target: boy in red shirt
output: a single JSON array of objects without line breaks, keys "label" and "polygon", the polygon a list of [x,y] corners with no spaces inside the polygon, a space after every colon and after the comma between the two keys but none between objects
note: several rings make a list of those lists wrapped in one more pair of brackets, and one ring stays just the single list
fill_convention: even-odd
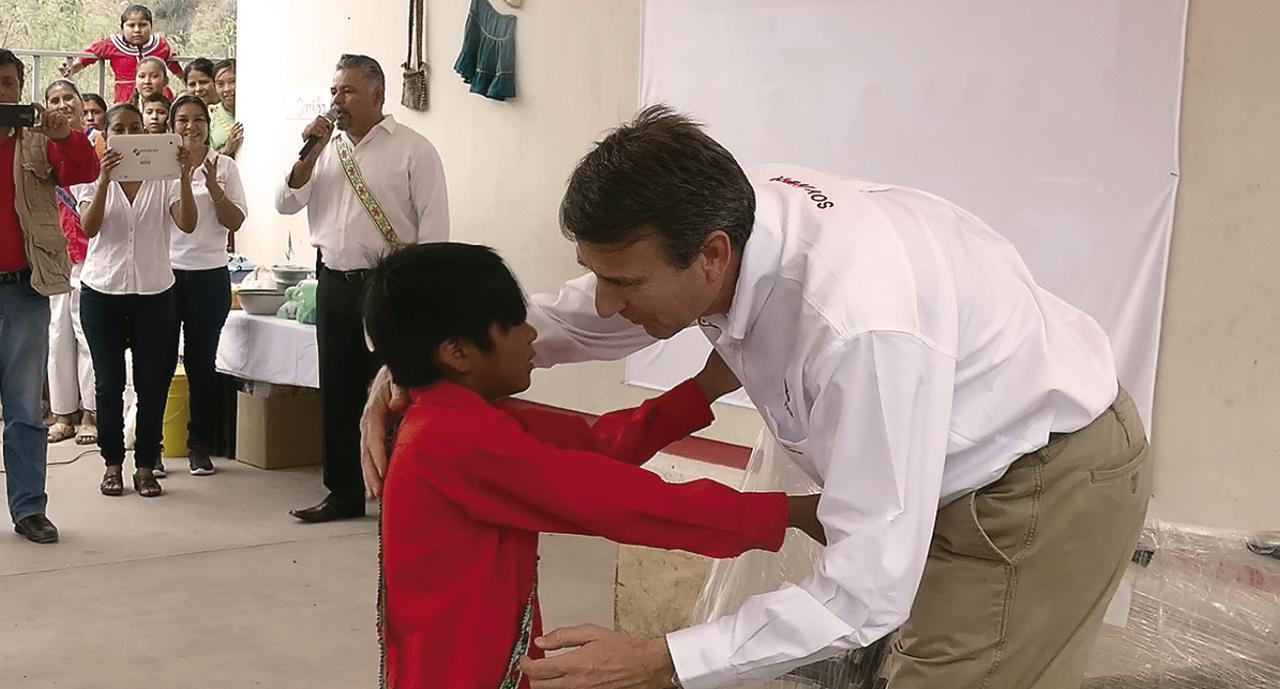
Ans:
[{"label": "boy in red shirt", "polygon": [[666,445],[712,422],[709,400],[719,386],[707,372],[634,409],[610,413],[591,425],[576,416],[516,408],[504,399],[529,387],[535,332],[527,323],[523,293],[501,259],[486,247],[453,243],[410,246],[387,257],[367,278],[364,315],[371,346],[412,400],[403,418],[391,455],[382,502],[383,601],[381,626],[387,686],[397,689],[527,689],[517,665],[522,656],[541,654],[529,641],[541,633],[536,576],[539,532],[599,535],[624,543],[685,550],[723,559],[754,549],[778,550],[788,526],[822,537],[814,512],[817,496],[791,497],[781,493],[741,493],[709,480],[673,485],[638,466]]}]

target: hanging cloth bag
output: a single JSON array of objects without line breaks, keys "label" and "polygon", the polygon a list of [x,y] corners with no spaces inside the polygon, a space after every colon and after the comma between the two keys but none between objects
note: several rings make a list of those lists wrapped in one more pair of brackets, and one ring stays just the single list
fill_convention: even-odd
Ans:
[{"label": "hanging cloth bag", "polygon": [[[405,107],[419,111],[427,111],[429,102],[428,93],[428,82],[429,68],[425,61],[424,44],[425,26],[424,19],[425,13],[424,0],[409,0],[409,10],[407,52],[406,62],[402,65],[404,70],[403,80],[402,103]],[[416,62],[414,49],[416,45]]]}]

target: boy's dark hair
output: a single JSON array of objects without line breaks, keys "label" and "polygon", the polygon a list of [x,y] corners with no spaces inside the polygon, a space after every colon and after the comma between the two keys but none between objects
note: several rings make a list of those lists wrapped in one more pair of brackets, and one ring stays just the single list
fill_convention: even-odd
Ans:
[{"label": "boy's dark hair", "polygon": [[46,87],[44,94],[45,101],[48,102],[50,93],[53,89],[60,86],[69,88],[75,96],[83,101],[84,99],[75,83],[68,79],[60,78],[49,83]]},{"label": "boy's dark hair", "polygon": [[93,101],[105,112],[109,107],[105,100],[101,95],[94,93],[84,93],[82,96],[82,100],[87,103]]},{"label": "boy's dark hair", "polygon": [[225,70],[229,69],[236,72],[236,60],[233,58],[226,58],[214,64],[212,75],[216,79],[218,74]]},{"label": "boy's dark hair", "polygon": [[525,322],[527,313],[522,289],[501,258],[489,247],[460,243],[445,242],[415,245],[393,252],[382,260],[367,276],[363,304],[365,326],[377,358],[387,365],[396,384],[406,388],[420,387],[444,379],[444,372],[436,359],[440,343],[453,339],[472,342],[483,351],[491,351],[493,343],[489,330],[494,325],[510,328]]},{"label": "boy's dark hair", "polygon": [[[202,99],[197,96],[188,93],[177,97],[172,103],[169,109],[168,119],[168,128],[170,132],[176,132],[175,123],[178,112],[182,106],[189,105],[197,105],[203,113],[206,123],[209,123],[210,117],[208,106]],[[209,146],[211,134],[207,133],[204,145]]]},{"label": "boy's dark hair", "polygon": [[153,93],[143,98],[142,99],[143,104],[150,103],[162,103],[171,110],[173,109],[171,101],[161,92],[153,92]]},{"label": "boy's dark hair", "polygon": [[208,76],[210,80],[214,80],[215,70],[214,62],[206,58],[195,58],[189,62],[183,69],[182,74],[183,84],[186,85],[189,81],[189,76],[192,71],[200,72]]},{"label": "boy's dark hair", "polygon": [[113,121],[123,112],[131,112],[137,116],[142,121],[142,116],[141,112],[136,106],[127,102],[114,105],[105,112],[104,119],[104,128],[109,130]]},{"label": "boy's dark hair", "polygon": [[744,171],[730,153],[701,129],[701,125],[661,104],[642,110],[634,120],[613,130],[580,161],[571,176],[559,211],[563,233],[572,240],[605,245],[629,245],[651,234],[658,238],[670,263],[680,268],[689,267],[713,230],[725,231],[735,249],[743,249],[754,223],[755,196]]},{"label": "boy's dark hair", "polygon": [[120,25],[122,29],[130,16],[138,14],[149,23],[154,24],[153,14],[148,7],[140,4],[131,4],[125,8],[120,17]]},{"label": "boy's dark hair", "polygon": [[17,72],[20,89],[25,88],[25,64],[10,50],[0,48],[0,66],[11,65],[15,67]]}]

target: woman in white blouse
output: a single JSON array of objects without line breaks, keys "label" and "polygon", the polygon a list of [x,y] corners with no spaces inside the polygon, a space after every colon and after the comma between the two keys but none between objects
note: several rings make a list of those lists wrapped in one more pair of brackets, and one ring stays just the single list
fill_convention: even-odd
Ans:
[{"label": "woman in white blouse", "polygon": [[105,495],[122,495],[124,458],[123,395],[125,384],[125,350],[132,350],[134,383],[138,399],[133,485],[141,497],[157,497],[163,492],[153,472],[160,457],[164,408],[173,368],[172,337],[174,326],[174,277],[169,258],[170,220],[188,234],[196,228],[198,217],[192,187],[193,159],[185,146],[180,146],[177,154],[183,168],[179,181],[112,182],[111,175],[122,159],[111,147],[111,138],[119,134],[144,134],[142,114],[132,105],[120,104],[106,112],[107,150],[102,159],[100,178],[81,199],[83,229],[91,241],[82,275],[81,317],[94,365],[98,411],[99,448],[107,468],[99,489]]},{"label": "woman in white blouse", "polygon": [[214,361],[220,334],[230,310],[230,279],[226,252],[228,232],[236,232],[244,222],[247,208],[244,191],[235,161],[209,148],[209,107],[196,95],[184,95],[175,100],[169,116],[171,130],[179,135],[197,165],[194,170],[192,184],[198,219],[194,232],[184,231],[171,221],[170,257],[175,278],[174,294],[176,319],[171,350],[176,356],[179,327],[183,336],[182,362],[189,382],[190,410],[187,447],[190,473],[194,475],[213,475],[214,467],[210,458],[220,398]]}]

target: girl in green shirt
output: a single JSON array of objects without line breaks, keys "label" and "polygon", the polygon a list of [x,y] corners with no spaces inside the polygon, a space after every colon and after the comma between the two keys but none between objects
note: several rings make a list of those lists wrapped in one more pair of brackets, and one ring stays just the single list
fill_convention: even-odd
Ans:
[{"label": "girl in green shirt", "polygon": [[236,64],[234,59],[227,59],[219,62],[214,66],[214,87],[222,102],[210,107],[210,146],[220,153],[234,158],[237,151],[243,140],[243,125],[235,121],[236,75]]}]

